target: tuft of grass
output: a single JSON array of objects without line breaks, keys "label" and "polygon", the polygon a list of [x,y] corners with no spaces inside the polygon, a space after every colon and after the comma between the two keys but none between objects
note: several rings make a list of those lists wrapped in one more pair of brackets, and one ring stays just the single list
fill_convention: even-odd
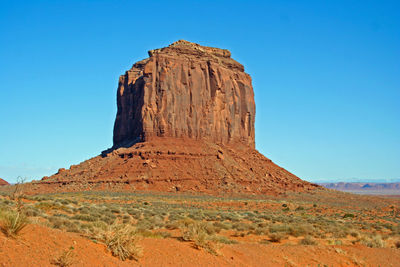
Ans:
[{"label": "tuft of grass", "polygon": [[268,237],[269,237],[269,241],[271,242],[278,243],[283,239],[285,238],[285,234],[284,234],[280,232],[275,232],[277,233],[270,233]]},{"label": "tuft of grass", "polygon": [[374,248],[381,248],[385,247],[385,242],[380,235],[374,235],[376,236],[368,237],[362,237],[360,241],[361,241],[361,243],[369,247]]},{"label": "tuft of grass", "polygon": [[129,225],[112,225],[108,231],[104,232],[101,236],[101,238],[111,252],[113,256],[119,257],[123,261],[127,259],[133,259],[137,261],[142,255],[143,251],[141,247],[137,244],[139,239],[140,239],[135,228]]},{"label": "tuft of grass", "polygon": [[219,255],[218,251],[219,247],[217,243],[213,242],[214,235],[209,233],[208,224],[203,222],[193,222],[187,226],[182,229],[183,233],[182,239],[186,241],[193,241],[194,243],[194,247],[197,249],[203,248],[210,253],[214,255]]},{"label": "tuft of grass", "polygon": [[301,239],[299,243],[302,245],[317,245],[317,242],[312,237],[308,236],[304,237],[306,238]]},{"label": "tuft of grass", "polygon": [[21,212],[15,211],[10,211],[2,211],[0,214],[0,228],[3,233],[7,236],[10,237],[16,237],[22,229],[23,229],[27,226],[28,222],[28,218]]},{"label": "tuft of grass", "polygon": [[73,249],[75,248],[71,247],[69,249],[64,251],[57,257],[53,259],[52,264],[62,267],[67,267],[71,266],[74,262],[74,257],[75,255],[73,251]]}]

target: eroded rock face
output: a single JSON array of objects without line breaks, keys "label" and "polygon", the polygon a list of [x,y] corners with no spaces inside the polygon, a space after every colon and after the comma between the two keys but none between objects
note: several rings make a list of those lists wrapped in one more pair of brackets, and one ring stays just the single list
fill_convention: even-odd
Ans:
[{"label": "eroded rock face", "polygon": [[10,184],[6,181],[0,178],[0,186],[8,185]]},{"label": "eroded rock face", "polygon": [[114,147],[127,146],[138,141],[146,141],[153,137],[183,137],[208,140],[217,143],[231,143],[240,142],[254,148],[254,132],[255,110],[254,95],[250,76],[244,72],[244,66],[232,59],[228,50],[206,47],[182,40],[176,42],[165,48],[148,51],[150,57],[134,64],[132,68],[120,77],[117,98],[118,111],[114,127]]},{"label": "eroded rock face", "polygon": [[229,50],[207,47],[185,41],[179,41],[165,48],[149,51],[149,58],[136,63],[120,78],[117,97],[118,110],[114,128],[114,147],[104,151],[100,155],[66,169],[62,168],[55,174],[30,184],[30,192],[34,193],[94,190],[182,192],[216,194],[280,194],[289,191],[301,192],[313,190],[319,186],[302,180],[286,170],[278,166],[255,149],[254,132],[255,106],[250,76],[244,72],[243,66],[231,58]]}]

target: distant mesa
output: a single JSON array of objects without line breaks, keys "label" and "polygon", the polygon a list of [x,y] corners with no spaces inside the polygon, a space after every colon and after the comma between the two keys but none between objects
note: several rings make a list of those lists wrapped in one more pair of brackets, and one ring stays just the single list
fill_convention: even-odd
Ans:
[{"label": "distant mesa", "polygon": [[277,194],[289,191],[303,191],[312,190],[320,187],[302,180],[286,170],[278,166],[255,150],[255,104],[251,78],[244,70],[244,66],[232,59],[229,50],[202,46],[188,41],[180,40],[164,48],[149,51],[149,58],[136,63],[119,78],[117,94],[117,113],[114,126],[113,147],[104,151],[98,156],[66,169],[61,169],[55,174],[32,184],[35,191],[40,192],[96,190],[107,190],[189,192],[196,192],[214,194]]},{"label": "distant mesa", "polygon": [[0,178],[0,186],[10,185],[9,184],[9,183],[3,179]]},{"label": "distant mesa", "polygon": [[370,183],[354,182],[339,182],[337,183],[321,183],[320,185],[326,188],[331,189],[356,193],[367,194],[379,194],[386,195],[384,194],[396,195],[400,195],[400,182],[382,183],[376,183],[368,182]]}]

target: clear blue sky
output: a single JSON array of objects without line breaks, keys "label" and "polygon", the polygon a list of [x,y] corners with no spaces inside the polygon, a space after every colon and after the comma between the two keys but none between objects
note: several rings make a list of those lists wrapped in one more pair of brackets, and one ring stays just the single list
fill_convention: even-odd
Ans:
[{"label": "clear blue sky", "polygon": [[116,109],[116,93],[118,77],[135,62],[146,57],[148,50],[165,46],[179,39],[184,39],[206,45],[229,49],[235,59],[245,65],[246,71],[252,76],[256,102],[256,148],[277,163],[302,178],[311,181],[329,180],[333,181],[354,179],[371,180],[400,179],[400,1],[288,1],[52,1],[0,1],[0,177],[14,183],[18,175],[34,180],[53,173],[59,168],[76,164],[98,154],[112,145],[112,132]]}]

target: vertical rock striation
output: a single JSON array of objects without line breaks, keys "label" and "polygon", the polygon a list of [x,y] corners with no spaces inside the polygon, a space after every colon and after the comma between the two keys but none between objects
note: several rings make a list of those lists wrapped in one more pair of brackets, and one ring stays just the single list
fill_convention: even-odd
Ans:
[{"label": "vertical rock striation", "polygon": [[232,59],[229,50],[201,46],[197,44],[181,40],[176,42],[165,48],[149,51],[150,57],[134,64],[132,68],[120,77],[117,98],[118,109],[114,129],[114,147],[127,146],[138,141],[145,141],[152,137],[179,137],[208,140],[217,143],[230,143],[241,142],[254,148],[255,143],[254,136],[255,107],[254,95],[250,76],[244,72],[244,66]]}]

